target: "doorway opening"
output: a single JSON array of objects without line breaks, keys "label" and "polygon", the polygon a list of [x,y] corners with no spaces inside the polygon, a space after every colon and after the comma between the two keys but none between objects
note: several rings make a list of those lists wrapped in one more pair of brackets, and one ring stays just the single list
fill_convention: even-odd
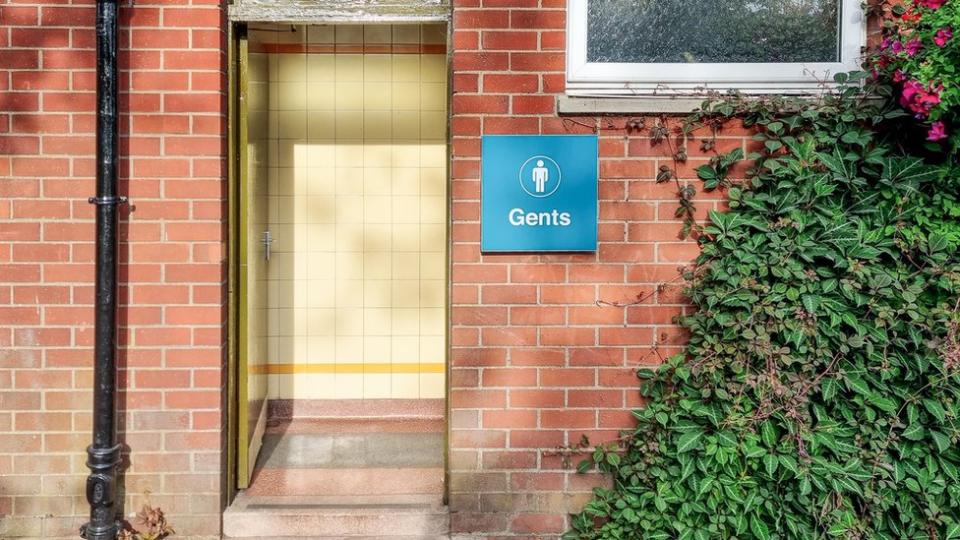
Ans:
[{"label": "doorway opening", "polygon": [[[443,24],[302,25],[253,23],[239,36],[238,174],[238,420],[237,487],[242,491],[224,517],[224,536],[425,536],[445,534],[444,492],[447,296],[447,27]],[[302,535],[276,529],[295,525]],[[410,530],[390,532],[400,525]]]}]

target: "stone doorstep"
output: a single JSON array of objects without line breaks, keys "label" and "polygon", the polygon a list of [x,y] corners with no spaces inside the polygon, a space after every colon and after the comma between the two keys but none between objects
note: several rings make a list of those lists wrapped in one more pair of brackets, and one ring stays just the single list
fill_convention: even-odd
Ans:
[{"label": "stone doorstep", "polygon": [[449,529],[449,513],[436,498],[416,495],[385,497],[381,496],[335,497],[252,497],[242,492],[223,515],[223,533],[225,538],[257,538],[261,540],[289,538],[347,538],[354,539],[372,538],[432,539],[446,539]]},{"label": "stone doorstep", "polygon": [[246,493],[251,496],[315,496],[332,495],[339,496],[392,495],[397,496],[414,494],[425,495],[439,495],[443,493],[444,472],[442,468],[366,468],[364,469],[263,469],[257,473],[251,486]]}]

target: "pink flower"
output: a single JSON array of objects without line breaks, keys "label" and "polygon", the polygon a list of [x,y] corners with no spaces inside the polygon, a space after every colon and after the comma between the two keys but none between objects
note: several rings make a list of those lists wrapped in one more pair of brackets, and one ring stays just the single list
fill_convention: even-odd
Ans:
[{"label": "pink flower", "polygon": [[895,70],[892,77],[894,82],[898,83],[903,81],[906,80],[906,77],[902,70],[898,69],[896,70]]},{"label": "pink flower", "polygon": [[922,48],[922,41],[918,38],[909,41],[906,45],[906,52],[909,57],[915,56]]},{"label": "pink flower", "polygon": [[890,45],[890,50],[895,54],[899,54],[905,50],[903,43],[895,39]]},{"label": "pink flower", "polygon": [[945,4],[947,0],[920,0],[918,3],[924,7],[935,10],[940,8]]},{"label": "pink flower", "polygon": [[914,116],[919,119],[926,118],[931,110],[941,102],[940,93],[944,88],[941,86],[935,86],[931,83],[927,89],[919,81],[911,80],[905,83],[901,93],[900,102],[901,106],[914,113]]},{"label": "pink flower", "polygon": [[947,134],[944,123],[941,121],[937,121],[932,124],[928,131],[927,140],[935,142],[947,138]]},{"label": "pink flower", "polygon": [[944,47],[951,38],[953,37],[952,28],[946,27],[938,30],[933,39],[936,45],[940,47]]}]

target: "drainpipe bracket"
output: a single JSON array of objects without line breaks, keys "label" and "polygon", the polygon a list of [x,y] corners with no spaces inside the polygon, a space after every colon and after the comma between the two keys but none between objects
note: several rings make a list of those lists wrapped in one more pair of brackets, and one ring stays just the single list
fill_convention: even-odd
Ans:
[{"label": "drainpipe bracket", "polygon": [[128,198],[123,196],[117,197],[88,197],[88,203],[98,205],[116,205],[125,204],[128,202]]}]

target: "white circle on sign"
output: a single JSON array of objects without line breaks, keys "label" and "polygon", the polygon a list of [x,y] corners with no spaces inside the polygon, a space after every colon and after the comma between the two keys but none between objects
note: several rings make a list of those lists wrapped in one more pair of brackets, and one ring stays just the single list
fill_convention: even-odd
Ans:
[{"label": "white circle on sign", "polygon": [[522,189],[529,195],[536,198],[545,198],[554,194],[560,186],[562,175],[560,167],[552,158],[542,155],[537,155],[526,160],[520,168],[518,178]]}]

